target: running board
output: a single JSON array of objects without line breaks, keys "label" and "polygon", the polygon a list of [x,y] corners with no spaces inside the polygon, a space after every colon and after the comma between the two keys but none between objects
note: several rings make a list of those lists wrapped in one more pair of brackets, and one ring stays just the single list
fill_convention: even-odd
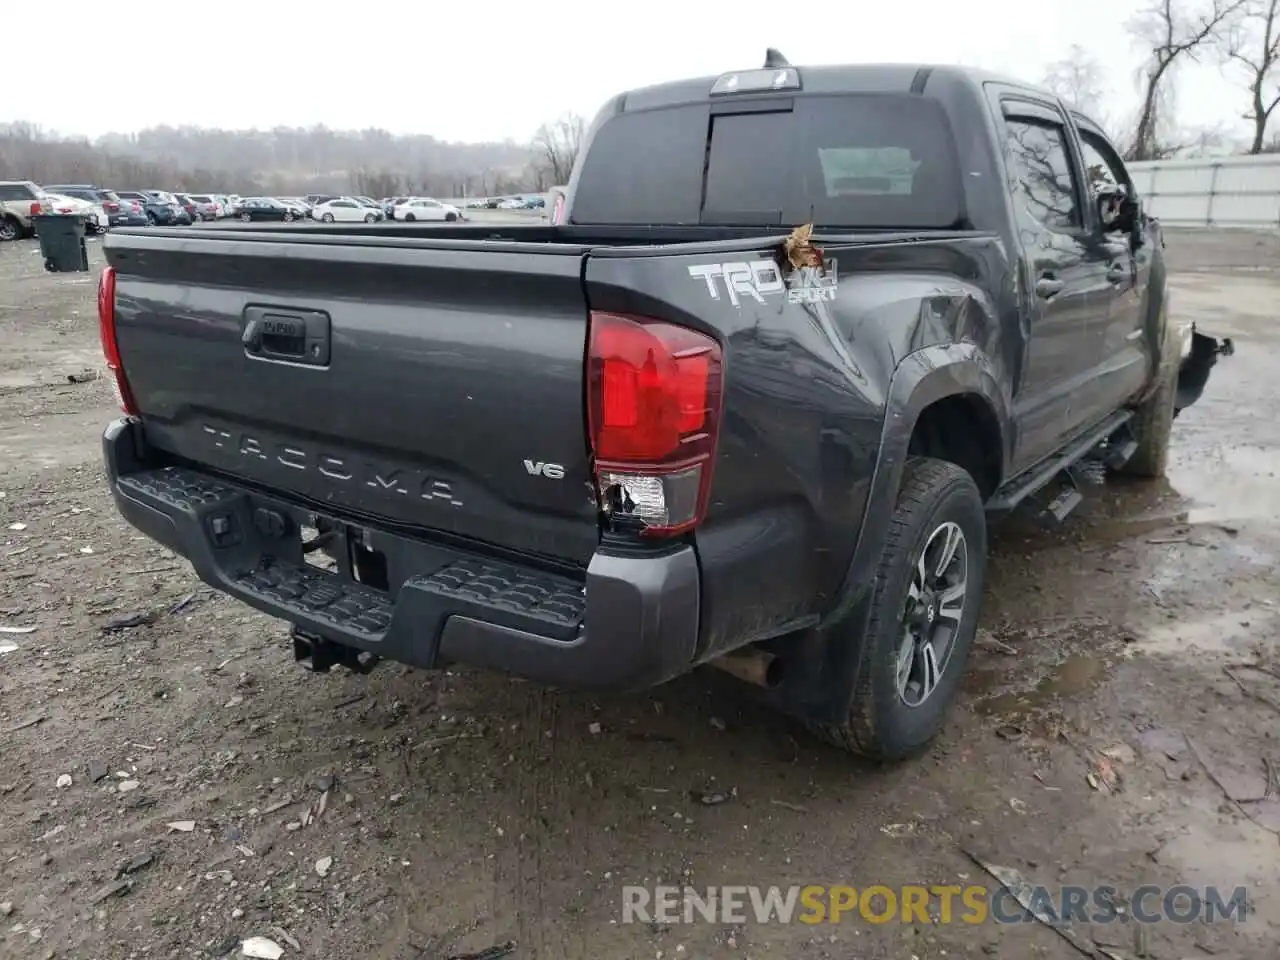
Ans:
[{"label": "running board", "polygon": [[[987,512],[1002,512],[1011,510],[1028,497],[1047,486],[1061,473],[1087,456],[1130,421],[1133,415],[1131,411],[1123,410],[1114,413],[1096,427],[1068,445],[1059,455],[1043,462],[999,489],[986,504]],[[1129,443],[1123,443],[1119,447],[1113,448],[1107,453],[1120,454]],[[1078,498],[1066,508],[1063,517],[1080,502]],[[1128,452],[1129,457],[1136,450],[1136,444]],[[1068,496],[1062,499],[1068,501],[1074,499]]]}]

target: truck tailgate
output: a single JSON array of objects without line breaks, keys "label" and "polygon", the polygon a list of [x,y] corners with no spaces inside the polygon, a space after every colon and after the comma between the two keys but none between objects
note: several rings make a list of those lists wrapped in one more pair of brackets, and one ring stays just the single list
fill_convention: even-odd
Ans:
[{"label": "truck tailgate", "polygon": [[292,237],[270,234],[183,238],[114,234],[105,249],[116,272],[116,319],[121,359],[150,444],[184,459],[306,499],[341,516],[393,522],[581,565],[588,561],[598,541],[584,413],[584,360],[588,317],[581,277],[583,249],[565,245]]}]

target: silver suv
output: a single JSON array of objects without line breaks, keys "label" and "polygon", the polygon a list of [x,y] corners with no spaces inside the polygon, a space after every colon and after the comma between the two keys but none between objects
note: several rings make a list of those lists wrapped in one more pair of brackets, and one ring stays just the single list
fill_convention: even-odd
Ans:
[{"label": "silver suv", "polygon": [[0,242],[16,240],[34,233],[32,217],[39,214],[52,212],[52,206],[47,202],[45,193],[42,188],[30,181],[0,181]]}]

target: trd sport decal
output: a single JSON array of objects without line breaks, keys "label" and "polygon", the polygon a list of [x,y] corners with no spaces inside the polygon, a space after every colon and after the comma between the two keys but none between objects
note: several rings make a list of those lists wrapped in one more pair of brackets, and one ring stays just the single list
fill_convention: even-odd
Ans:
[{"label": "trd sport decal", "polygon": [[690,265],[687,270],[693,279],[703,282],[712,301],[721,299],[721,287],[732,306],[740,307],[744,299],[753,299],[763,305],[766,297],[786,293],[789,303],[802,304],[834,301],[837,289],[836,261],[827,258],[822,268],[805,266],[796,270],[784,279],[776,263],[771,260],[760,260]]}]

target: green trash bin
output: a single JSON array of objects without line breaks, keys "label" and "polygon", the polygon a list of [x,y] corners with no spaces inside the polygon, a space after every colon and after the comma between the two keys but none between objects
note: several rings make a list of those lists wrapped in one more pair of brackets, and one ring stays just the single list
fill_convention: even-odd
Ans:
[{"label": "green trash bin", "polygon": [[85,237],[86,228],[84,218],[78,215],[54,214],[50,215],[37,215],[32,218],[46,269],[52,272],[87,272],[89,268]]}]

